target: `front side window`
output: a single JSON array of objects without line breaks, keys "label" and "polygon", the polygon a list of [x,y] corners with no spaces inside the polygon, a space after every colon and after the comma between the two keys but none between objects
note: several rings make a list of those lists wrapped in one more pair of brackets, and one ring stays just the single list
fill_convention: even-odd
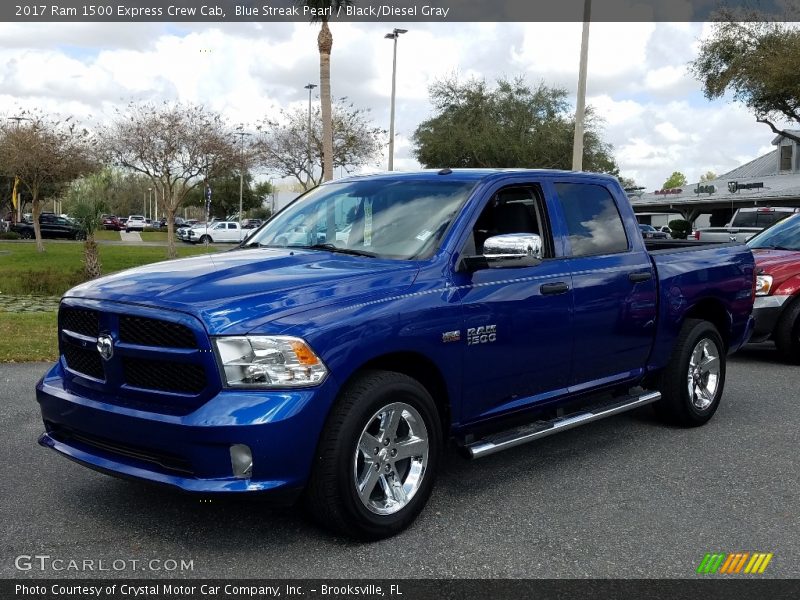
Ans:
[{"label": "front side window", "polygon": [[453,181],[443,178],[436,180],[367,180],[328,184],[313,189],[278,214],[248,239],[244,247],[293,247],[337,251],[360,255],[402,259],[423,258],[433,253],[438,247],[447,228],[474,188],[474,182]]},{"label": "front side window", "polygon": [[565,218],[572,255],[577,256],[618,253],[628,250],[628,241],[623,223],[615,202],[609,191],[603,185],[576,183],[556,183],[554,187]]}]

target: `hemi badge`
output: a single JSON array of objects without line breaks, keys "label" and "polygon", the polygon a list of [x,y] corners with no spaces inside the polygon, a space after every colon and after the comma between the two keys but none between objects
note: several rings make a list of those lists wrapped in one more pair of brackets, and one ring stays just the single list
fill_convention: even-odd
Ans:
[{"label": "hemi badge", "polygon": [[442,343],[458,342],[461,338],[461,334],[459,330],[455,330],[457,331],[452,331],[446,332],[442,334]]}]

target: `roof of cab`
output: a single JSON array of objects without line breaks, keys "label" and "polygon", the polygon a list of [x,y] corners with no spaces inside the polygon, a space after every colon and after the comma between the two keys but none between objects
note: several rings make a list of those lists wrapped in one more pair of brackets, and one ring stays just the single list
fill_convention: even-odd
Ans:
[{"label": "roof of cab", "polygon": [[605,174],[549,169],[533,169],[511,168],[507,169],[493,168],[489,169],[465,168],[430,169],[404,172],[392,171],[367,174],[352,175],[347,177],[330,181],[325,183],[347,183],[366,180],[391,180],[414,179],[418,180],[435,179],[440,177],[462,181],[478,181],[499,178],[509,175],[527,174],[533,177],[549,177],[561,175],[610,179],[616,181],[615,177]]}]

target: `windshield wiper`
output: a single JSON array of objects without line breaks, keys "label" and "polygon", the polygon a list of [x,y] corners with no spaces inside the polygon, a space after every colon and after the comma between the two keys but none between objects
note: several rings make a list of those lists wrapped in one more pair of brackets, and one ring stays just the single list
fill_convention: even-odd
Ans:
[{"label": "windshield wiper", "polygon": [[367,251],[334,246],[336,245],[329,243],[319,243],[308,246],[298,246],[299,248],[313,250],[324,250],[336,253],[376,258],[377,254]]},{"label": "windshield wiper", "polygon": [[783,246],[779,245],[769,245],[765,246],[755,246],[751,248],[756,249],[765,249],[785,251],[797,251],[797,249]]}]

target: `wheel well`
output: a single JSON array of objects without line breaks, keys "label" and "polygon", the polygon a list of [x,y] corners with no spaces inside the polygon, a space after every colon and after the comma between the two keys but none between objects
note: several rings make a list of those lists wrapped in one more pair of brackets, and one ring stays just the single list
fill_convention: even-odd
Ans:
[{"label": "wheel well", "polygon": [[450,401],[445,380],[437,366],[429,359],[423,355],[412,352],[397,352],[380,356],[370,360],[354,372],[351,378],[364,370],[382,370],[402,373],[416,380],[425,387],[433,399],[437,407],[443,429],[443,434],[447,437],[449,431],[451,416],[451,408]]},{"label": "wheel well", "polygon": [[711,299],[707,299],[701,301],[688,310],[685,315],[685,319],[699,319],[707,321],[713,324],[716,328],[726,346],[729,346],[731,330],[731,323],[730,318],[723,304],[718,301]]}]

